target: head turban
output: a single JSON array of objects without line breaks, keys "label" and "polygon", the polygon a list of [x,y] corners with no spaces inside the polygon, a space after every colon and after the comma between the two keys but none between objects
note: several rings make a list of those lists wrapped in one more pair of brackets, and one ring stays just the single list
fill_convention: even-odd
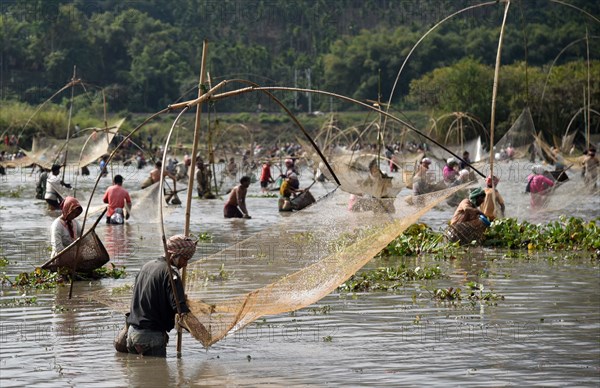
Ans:
[{"label": "head turban", "polygon": [[[75,238],[75,231],[73,227],[72,219],[76,217],[81,214],[83,210],[79,202],[76,198],[71,196],[67,196],[61,204],[62,218],[69,232],[71,238]],[[72,213],[78,213],[73,216]]]},{"label": "head turban", "polygon": [[470,201],[474,204],[475,204],[477,198],[481,196],[485,196],[486,195],[484,190],[482,188],[478,187],[477,187],[470,192],[469,197]]},{"label": "head turban", "polygon": [[186,259],[190,259],[194,254],[196,250],[196,245],[198,240],[189,236],[181,235],[176,235],[171,237],[167,241],[167,250],[169,254],[178,256]]}]

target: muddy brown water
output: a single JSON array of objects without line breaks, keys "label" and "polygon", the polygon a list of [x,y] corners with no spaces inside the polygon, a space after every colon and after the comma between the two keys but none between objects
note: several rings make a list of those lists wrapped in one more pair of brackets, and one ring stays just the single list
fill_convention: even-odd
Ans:
[{"label": "muddy brown water", "polygon": [[[166,360],[115,353],[112,342],[123,321],[122,314],[88,297],[90,292],[130,284],[145,261],[161,254],[159,223],[137,213],[126,226],[108,226],[100,223],[96,230],[117,266],[126,266],[127,278],[75,282],[73,299],[68,299],[68,287],[27,292],[4,285],[0,299],[0,386],[129,386],[152,387],[177,386],[458,386],[598,386],[600,382],[600,263],[589,254],[544,251],[522,258],[505,251],[474,249],[464,258],[452,261],[418,258],[397,258],[410,266],[439,265],[447,277],[434,281],[406,283],[399,291],[350,294],[334,292],[317,303],[293,313],[264,317],[205,350],[194,339],[184,333],[182,358],[176,358],[173,330]],[[27,170],[11,170],[0,180],[2,193],[21,188],[19,196],[0,196],[0,232],[3,254],[10,262],[0,270],[11,279],[19,273],[31,271],[48,257],[48,228],[56,215],[46,210],[44,202],[33,199],[35,177]],[[277,213],[277,198],[260,198],[258,183],[251,185],[248,206],[252,220],[223,220],[222,200],[204,201],[193,199],[191,229],[195,232],[206,232],[213,236],[213,242],[200,244],[201,255],[208,255],[278,223],[284,215]],[[530,213],[521,178],[505,178],[498,187],[509,205],[507,215],[541,222],[556,219],[560,214],[575,215],[589,219],[600,216],[598,197],[576,197],[578,177],[572,174],[573,188],[557,193],[558,202],[547,212]],[[468,281],[477,281],[505,298],[490,304],[475,302],[443,303],[430,298],[433,288],[463,286]],[[420,219],[435,228],[442,228],[454,210],[443,204]],[[185,209],[175,207],[165,218],[167,234],[180,233]],[[133,192],[148,171],[121,169],[126,178],[125,187]],[[93,181],[79,177],[78,185],[87,199]],[[334,186],[317,184],[311,189],[316,198],[325,194]],[[214,294],[232,285],[212,281],[206,288]],[[217,273],[221,262],[206,262],[207,271]],[[110,178],[101,179],[99,194],[110,184]],[[303,187],[310,183],[313,174],[303,173]],[[235,268],[227,263],[235,284]],[[368,267],[384,264],[374,259]],[[100,205],[98,193],[92,204]],[[73,182],[75,178],[69,174],[66,180]]]}]

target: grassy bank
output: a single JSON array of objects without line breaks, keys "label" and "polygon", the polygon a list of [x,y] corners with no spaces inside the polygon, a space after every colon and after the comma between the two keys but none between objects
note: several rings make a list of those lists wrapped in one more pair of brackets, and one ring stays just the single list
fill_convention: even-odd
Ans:
[{"label": "grassy bank", "polygon": [[[273,145],[279,143],[293,142],[299,137],[303,138],[303,134],[287,114],[276,112],[244,112],[232,113],[202,112],[202,141],[206,143],[206,132],[209,127],[213,134],[213,143],[218,144],[247,145],[254,142],[266,145]],[[68,102],[58,103],[47,103],[41,109],[21,102],[2,100],[0,112],[0,133],[19,136],[19,146],[29,149],[33,135],[59,138],[66,138],[69,107]],[[363,138],[363,142],[376,142],[376,127],[372,125],[379,121],[378,115],[368,112],[338,112],[315,114],[298,113],[297,118],[312,137],[316,137],[322,129],[330,125],[334,126],[333,135],[349,128],[356,128],[353,137],[367,127],[372,127]],[[146,125],[135,135],[134,140],[138,143],[146,143],[151,134],[154,145],[163,144],[176,116],[175,112],[160,116]],[[98,106],[84,106],[76,100],[71,121],[71,132],[76,124],[81,128],[102,127],[104,123],[103,108]],[[190,145],[192,141],[195,118],[195,113],[191,112],[183,115],[174,132],[172,144]],[[117,118],[126,117],[126,121],[122,127],[122,134],[128,134],[153,113],[109,112],[106,120],[110,123]],[[422,129],[427,124],[427,116],[422,112],[405,112],[400,117]],[[399,137],[402,127],[396,123],[388,121],[386,141],[392,141]]]}]

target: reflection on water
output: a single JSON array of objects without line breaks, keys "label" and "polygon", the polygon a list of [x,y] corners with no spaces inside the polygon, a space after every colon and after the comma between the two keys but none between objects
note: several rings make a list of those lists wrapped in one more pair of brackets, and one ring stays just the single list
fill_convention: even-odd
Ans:
[{"label": "reflection on water", "polygon": [[[129,224],[121,226],[98,224],[97,231],[116,266],[126,266],[127,278],[75,283],[73,299],[68,299],[68,287],[26,293],[4,285],[0,299],[0,387],[33,386],[232,386],[373,385],[380,386],[449,385],[502,386],[506,385],[597,386],[600,382],[600,271],[598,261],[587,256],[565,259],[566,253],[548,252],[522,259],[485,249],[473,250],[469,256],[449,261],[419,258],[402,259],[410,266],[439,265],[448,278],[422,283],[408,283],[400,291],[349,295],[332,293],[317,304],[294,313],[266,317],[229,336],[206,351],[185,333],[182,359],[175,358],[175,335],[172,331],[167,360],[116,354],[111,343],[124,322],[124,316],[86,297],[90,292],[131,283],[142,264],[161,253],[160,226],[135,213]],[[2,269],[9,278],[39,266],[48,256],[48,229],[56,214],[48,214],[42,202],[33,200],[34,186],[29,175],[10,172],[2,181],[2,187],[24,186],[21,198],[0,197],[0,231],[3,253],[11,263]],[[205,257],[293,215],[277,213],[277,199],[260,197],[258,184],[252,184],[247,202],[252,220],[223,220],[222,213],[223,200],[193,201],[191,229],[194,233],[206,232],[213,236],[213,243],[201,243],[199,257]],[[507,215],[525,219],[545,221],[562,214],[597,217],[600,208],[596,197],[576,197],[566,184],[556,210],[531,216],[521,180],[503,177],[499,189],[507,202]],[[477,281],[506,298],[493,305],[466,302],[451,304],[432,300],[432,290],[443,287],[464,287],[467,281]],[[422,219],[434,228],[442,228],[454,211],[443,204]],[[183,208],[172,208],[164,220],[167,234],[182,233]],[[234,263],[227,262],[234,274],[230,282],[207,283],[206,292],[215,295],[236,287]],[[317,198],[327,193],[333,186],[316,184],[311,190]],[[128,172],[125,188],[135,191],[137,172]],[[202,267],[214,274],[223,262],[204,261]],[[93,181],[82,179],[80,183],[87,197]],[[109,177],[101,180],[100,193],[110,185]],[[332,199],[343,206],[347,198],[341,195]],[[311,173],[305,173],[302,181],[308,185]],[[94,197],[92,206],[101,206],[100,200]],[[373,261],[369,266],[388,264]],[[244,263],[251,271],[252,263]]]}]

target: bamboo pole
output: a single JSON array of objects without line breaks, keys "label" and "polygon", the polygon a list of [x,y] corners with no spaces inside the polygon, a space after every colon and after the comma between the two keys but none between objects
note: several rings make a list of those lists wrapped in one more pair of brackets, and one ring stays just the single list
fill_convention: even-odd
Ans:
[{"label": "bamboo pole", "polygon": [[[202,104],[199,104],[196,108],[195,124],[194,131],[194,138],[192,148],[192,162],[190,166],[190,172],[188,182],[188,187],[186,201],[185,221],[184,234],[189,237],[190,231],[191,203],[193,190],[196,155],[198,151],[198,146],[200,134]],[[208,41],[204,40],[203,45],[202,58],[198,88],[198,99],[203,95],[203,86],[205,78],[205,69],[208,45]],[[176,348],[177,352],[177,357],[181,357],[182,335],[182,329],[178,324],[177,331],[177,344]],[[181,270],[182,285],[185,287],[187,263]]]},{"label": "bamboo pole", "polygon": [[[73,69],[72,81],[73,85],[71,89],[71,94],[69,110],[67,125],[67,133],[65,153],[63,164],[63,168],[61,181],[64,182],[65,175],[67,162],[68,158],[68,145],[70,137],[70,127],[72,115],[73,102],[74,98],[74,88],[75,88],[74,84],[76,76],[76,66],[74,66]],[[71,293],[72,287],[70,291]]]},{"label": "bamboo pole", "polygon": [[[463,161],[462,157],[453,152],[430,136],[417,129],[414,125],[398,118],[387,112],[373,106],[346,96],[331,92],[316,90],[299,88],[275,86],[262,87],[260,86],[253,86],[239,89],[211,96],[210,100],[217,100],[234,96],[245,93],[258,91],[265,92],[272,97],[271,91],[289,91],[308,92],[337,98],[341,100],[346,101],[381,114],[388,118],[401,124],[440,147],[459,160]],[[304,129],[294,116],[284,107],[283,107],[298,126],[303,130]],[[466,164],[485,179],[485,175],[469,163]],[[324,159],[324,157],[311,139],[310,139],[320,156]],[[326,160],[322,160],[331,172],[331,168]],[[194,101],[189,102],[194,104]]]},{"label": "bamboo pole", "polygon": [[587,107],[586,111],[587,115],[586,125],[587,129],[587,147],[588,151],[590,147],[590,141],[591,121],[590,117],[591,101],[591,87],[590,64],[589,40],[589,34],[586,26],[586,41],[587,63]]},{"label": "bamboo pole", "polygon": [[[493,86],[492,97],[491,111],[490,134],[490,176],[493,177],[494,157],[494,134],[495,124],[496,102],[498,86],[499,71],[501,60],[501,51],[508,12],[510,5],[510,0],[506,0],[502,25],[500,33],[495,66]],[[492,194],[495,203],[495,187],[494,180],[492,177]]]}]

